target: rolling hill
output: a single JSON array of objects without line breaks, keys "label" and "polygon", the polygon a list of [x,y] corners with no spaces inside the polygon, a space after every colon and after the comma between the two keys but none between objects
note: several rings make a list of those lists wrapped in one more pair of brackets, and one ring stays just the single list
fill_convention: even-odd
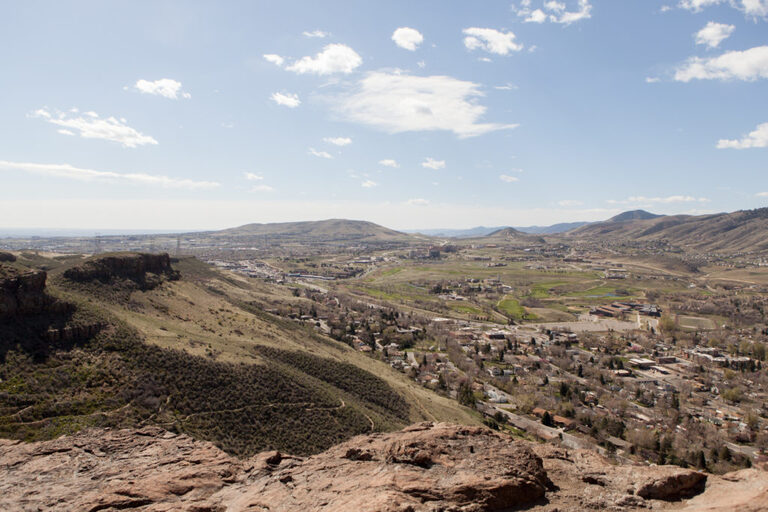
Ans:
[{"label": "rolling hill", "polygon": [[567,233],[568,237],[622,239],[642,241],[665,240],[684,249],[698,251],[733,252],[743,251],[760,252],[768,251],[768,208],[698,216],[683,215],[667,216],[655,216],[651,218],[633,218],[629,215],[622,214],[606,222],[594,223],[578,228]]},{"label": "rolling hill", "polygon": [[411,235],[389,229],[371,222],[341,219],[328,219],[330,220],[280,223],[274,223],[260,224],[256,223],[210,233],[207,234],[215,237],[262,238],[285,241],[324,242],[351,241],[377,242],[400,241],[406,241],[412,239]]}]

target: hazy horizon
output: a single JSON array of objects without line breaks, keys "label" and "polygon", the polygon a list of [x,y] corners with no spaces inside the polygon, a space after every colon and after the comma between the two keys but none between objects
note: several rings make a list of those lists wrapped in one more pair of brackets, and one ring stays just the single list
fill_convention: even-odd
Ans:
[{"label": "hazy horizon", "polygon": [[564,222],[604,220],[625,210],[642,208],[665,214],[701,214],[761,207],[768,201],[768,115],[757,106],[765,95],[768,75],[767,1],[673,1],[519,0],[491,3],[397,1],[362,5],[353,1],[214,4],[196,1],[109,3],[82,0],[63,2],[10,2],[0,8],[0,63],[4,68],[0,134],[0,225],[1,229],[172,230],[213,230],[245,224],[336,218],[361,218],[396,229],[468,228],[480,225],[548,225]]}]

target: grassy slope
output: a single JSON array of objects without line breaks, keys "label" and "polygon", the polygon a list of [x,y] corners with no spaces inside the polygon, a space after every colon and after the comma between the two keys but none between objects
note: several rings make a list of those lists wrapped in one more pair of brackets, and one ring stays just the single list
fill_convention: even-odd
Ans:
[{"label": "grassy slope", "polygon": [[[130,293],[127,302],[125,292],[68,285],[53,273],[51,292],[79,305],[77,317],[109,320],[111,326],[90,341],[51,348],[44,360],[34,359],[27,350],[12,349],[0,367],[0,435],[30,440],[50,438],[88,426],[126,426],[151,422],[213,441],[233,453],[245,455],[272,447],[299,454],[316,452],[351,436],[372,430],[389,430],[423,419],[472,423],[477,420],[457,404],[418,386],[386,365],[314,333],[308,328],[269,315],[251,305],[281,292],[279,288],[220,274],[192,260],[180,263],[183,278],[150,291]],[[34,262],[53,268],[56,262]]]}]

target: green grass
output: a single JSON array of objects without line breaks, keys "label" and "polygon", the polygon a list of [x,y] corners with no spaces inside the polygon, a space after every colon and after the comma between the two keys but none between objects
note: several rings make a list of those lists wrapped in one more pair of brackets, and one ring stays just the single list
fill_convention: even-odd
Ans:
[{"label": "green grass", "polygon": [[517,299],[507,296],[505,296],[497,305],[498,309],[515,320],[521,320],[525,318],[527,313],[525,309]]}]

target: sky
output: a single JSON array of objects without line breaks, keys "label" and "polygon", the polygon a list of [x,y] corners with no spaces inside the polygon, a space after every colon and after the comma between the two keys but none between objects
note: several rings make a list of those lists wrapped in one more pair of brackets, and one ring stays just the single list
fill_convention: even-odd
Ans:
[{"label": "sky", "polygon": [[195,230],[226,228],[249,223],[349,218],[372,221],[395,229],[464,228],[480,225],[536,225],[605,219],[622,211],[641,208],[661,214],[702,214],[768,206],[768,0],[610,0],[226,1],[7,1],[0,1],[0,228]]}]

